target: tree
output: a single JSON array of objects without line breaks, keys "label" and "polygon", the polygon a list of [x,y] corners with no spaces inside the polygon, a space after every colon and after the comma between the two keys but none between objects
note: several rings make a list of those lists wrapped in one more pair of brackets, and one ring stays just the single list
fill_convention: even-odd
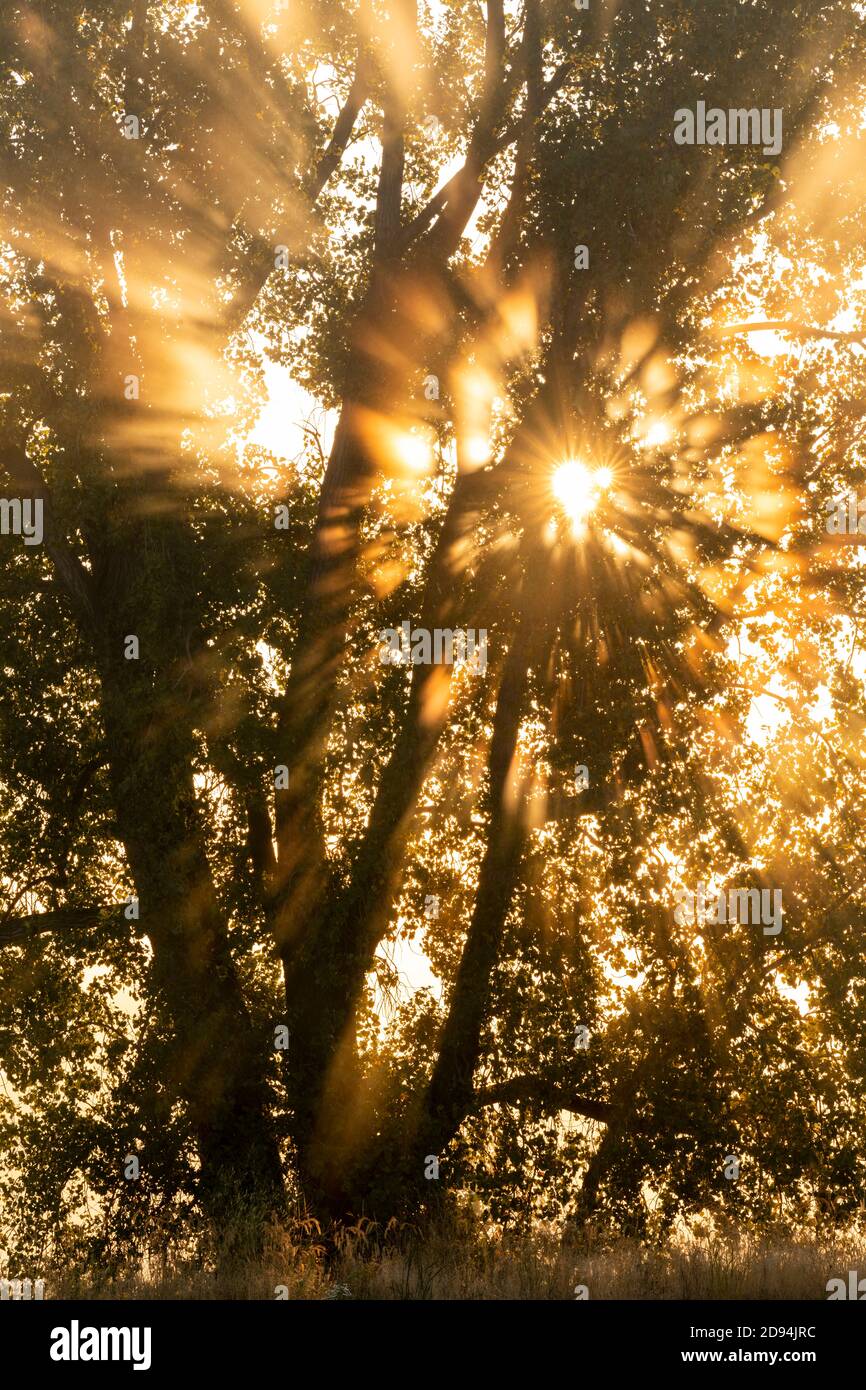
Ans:
[{"label": "tree", "polygon": [[[803,958],[828,994],[814,1025],[767,991],[776,945],[748,932],[691,940],[671,926],[669,851],[695,871],[790,885],[792,929],[830,850],[804,833],[794,876],[771,858],[809,774],[775,788],[765,824],[741,824],[733,781],[748,709],[726,649],[765,587],[782,631],[793,624],[771,583],[785,572],[828,604],[815,638],[843,741],[861,703],[832,653],[831,627],[861,602],[858,574],[825,556],[795,504],[828,443],[834,485],[857,476],[857,390],[857,332],[832,327],[834,311],[858,307],[854,110],[862,90],[862,45],[854,6],[757,4],[600,4],[583,14],[562,3],[448,7],[304,4],[289,15],[214,1],[187,15],[139,0],[118,31],[112,7],[17,6],[3,24],[10,65],[3,110],[8,198],[5,314],[19,346],[4,356],[3,460],[10,487],[44,505],[44,546],[3,548],[2,602],[12,618],[3,667],[24,673],[4,689],[7,992],[20,1029],[39,1008],[65,1036],[89,1019],[90,1090],[129,1054],[100,1108],[100,1129],[48,1162],[41,1209],[63,1207],[70,1173],[98,1172],[117,1132],[148,1135],[155,1195],[193,1194],[230,1247],[284,1207],[284,1177],[318,1216],[413,1211],[431,1199],[426,1160],[451,1153],[467,1184],[479,1183],[491,1145],[528,1140],[579,1215],[631,1212],[646,1180],[665,1191],[665,1216],[725,1190],[720,1151],[754,1144],[767,1120],[763,1072],[744,1082],[730,1055],[758,1026],[773,1090],[794,1056],[808,1082],[799,1100],[806,1136],[788,1168],[794,1182],[814,1163],[824,1035],[839,1027],[861,967],[852,940],[856,891],[785,959]],[[287,465],[244,442],[261,398],[262,359],[249,333],[336,415],[332,447]],[[388,978],[382,947],[420,925],[447,992],[442,1012],[417,998],[384,1042],[371,982]],[[677,147],[674,112],[706,97],[717,107],[784,111],[785,163],[754,145]],[[420,629],[486,629],[487,669],[380,663],[377,634],[410,618]],[[53,1049],[40,1031],[9,1074],[46,1117],[78,1110],[85,1078],[66,1077],[40,1100]],[[806,345],[788,380],[745,341],[752,304],[769,303],[782,340]],[[853,1060],[837,1122],[820,1141],[846,1171],[863,1104]],[[634,998],[615,999],[610,956],[644,960]],[[564,1111],[583,1120],[563,1161],[542,1118]],[[592,892],[615,903],[619,940],[599,941]],[[768,249],[821,268],[776,281]],[[424,920],[425,887],[448,883],[446,912]],[[600,1036],[585,1053],[564,1044],[586,1019]],[[534,893],[557,881],[563,908],[540,913]],[[755,788],[773,769],[767,748],[749,753]],[[108,976],[91,1005],[77,985],[95,968]],[[524,1066],[509,1066],[500,1031],[506,1021]],[[121,984],[143,1001],[135,1020],[116,1001]],[[587,765],[590,786],[568,794],[574,764]],[[464,883],[443,867],[466,844]],[[11,1128],[26,1151],[35,1142],[19,1112]],[[279,1004],[269,945],[282,968],[285,1004]],[[273,1053],[276,1025],[288,1027],[288,1054]],[[816,192],[835,179],[832,218]],[[525,1183],[526,1154],[506,1158]],[[857,821],[853,781],[843,814]]]}]

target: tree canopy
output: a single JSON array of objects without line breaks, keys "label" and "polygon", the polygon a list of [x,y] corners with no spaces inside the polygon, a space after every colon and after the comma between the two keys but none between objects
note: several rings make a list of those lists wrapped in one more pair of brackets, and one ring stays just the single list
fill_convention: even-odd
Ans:
[{"label": "tree canopy", "polygon": [[[856,519],[864,480],[866,34],[862,6],[840,0],[517,0],[199,1],[10,0],[3,13],[0,427],[0,741],[1,1247],[103,1260],[158,1239],[256,1241],[271,1216],[404,1218],[477,1200],[494,1221],[573,1223],[656,1236],[681,1216],[844,1223],[862,1212],[866,1086],[863,858],[866,593]],[[677,143],[675,113],[698,105],[728,113],[782,113],[782,142]],[[710,899],[733,890],[781,893],[783,929],[676,914],[677,895],[704,886]],[[482,660],[383,660],[384,633],[483,632]],[[38,544],[15,527],[14,501],[42,518]]]}]

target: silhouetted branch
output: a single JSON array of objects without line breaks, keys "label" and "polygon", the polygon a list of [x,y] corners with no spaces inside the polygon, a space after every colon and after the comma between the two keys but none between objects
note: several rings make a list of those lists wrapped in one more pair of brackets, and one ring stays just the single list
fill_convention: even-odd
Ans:
[{"label": "silhouetted branch", "polygon": [[866,338],[866,331],[848,332],[821,328],[795,321],[785,320],[764,320],[724,326],[714,330],[715,336],[724,338],[744,333],[767,331],[785,332],[798,337],[835,340],[837,341],[863,345]]},{"label": "silhouetted branch", "polygon": [[548,1110],[565,1110],[589,1119],[608,1123],[614,1115],[614,1107],[607,1103],[590,1100],[574,1092],[570,1086],[555,1082],[536,1076],[519,1076],[476,1093],[472,1108],[478,1110],[492,1104],[516,1105],[526,1102],[536,1102]]},{"label": "silhouetted branch", "polygon": [[253,794],[248,797],[246,805],[247,819],[247,847],[260,892],[265,893],[269,888],[276,870],[276,860],[272,839],[273,830],[267,804],[263,795]]},{"label": "silhouetted branch", "polygon": [[[359,113],[369,93],[368,61],[359,47],[354,76],[344,103],[336,119],[329,142],[310,179],[303,187],[311,212],[328,179],[337,168],[347,147]],[[226,325],[229,331],[235,331],[246,317],[274,267],[274,248],[261,237],[255,236],[250,244],[245,281],[232,299],[226,314]]]},{"label": "silhouetted branch", "polygon": [[[526,113],[507,124],[501,135],[491,140],[486,153],[479,166],[471,152],[461,167],[428,201],[404,230],[401,240],[401,249],[405,249],[421,236],[433,221],[468,183],[479,178],[486,166],[499,154],[520,138],[533,118]],[[562,63],[548,82],[542,86],[538,107],[538,114],[542,113],[555,95],[563,86],[571,68],[570,63]]]},{"label": "silhouetted branch", "polygon": [[369,83],[366,60],[363,55],[359,53],[354,75],[348,94],[336,120],[330,140],[305,190],[311,201],[315,202],[331,175],[338,166],[347,146],[357,118],[369,92]]},{"label": "silhouetted branch", "polygon": [[110,916],[125,924],[126,930],[131,930],[131,924],[122,915],[127,903],[114,904],[98,904],[81,908],[67,908],[10,918],[0,923],[0,946],[21,943],[43,933],[85,929],[97,926]]}]

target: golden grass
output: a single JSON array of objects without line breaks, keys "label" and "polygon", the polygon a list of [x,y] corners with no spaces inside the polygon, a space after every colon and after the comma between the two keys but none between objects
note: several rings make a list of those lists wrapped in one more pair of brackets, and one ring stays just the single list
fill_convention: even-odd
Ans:
[{"label": "golden grass", "polygon": [[276,1299],[306,1300],[350,1298],[365,1300],[574,1300],[576,1285],[586,1285],[591,1299],[702,1300],[774,1299],[824,1300],[827,1280],[857,1268],[866,1275],[866,1236],[853,1234],[808,1238],[762,1237],[745,1234],[684,1236],[655,1249],[627,1240],[593,1250],[553,1235],[499,1236],[435,1229],[422,1236],[409,1232],[385,1235],[363,1221],[325,1246],[316,1239],[274,1231],[265,1258],[216,1271],[195,1263],[164,1259],[112,1279],[46,1274],[46,1296],[103,1299]]}]

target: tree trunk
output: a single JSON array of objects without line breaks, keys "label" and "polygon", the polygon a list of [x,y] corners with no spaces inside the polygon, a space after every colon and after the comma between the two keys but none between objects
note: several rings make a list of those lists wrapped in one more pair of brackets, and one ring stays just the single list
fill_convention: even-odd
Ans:
[{"label": "tree trunk", "polygon": [[[329,1215],[343,1215],[367,1202],[379,1207],[377,1171],[384,1139],[368,1134],[365,1148],[363,1128],[356,1116],[355,1148],[345,1122],[356,1096],[353,1065],[354,1009],[381,933],[381,925],[390,903],[408,821],[437,734],[408,719],[383,777],[371,822],[348,888],[338,895],[309,938],[306,952],[286,963],[287,1004],[294,1036],[304,1040],[294,1059],[290,1085],[294,1117],[293,1132],[301,1159],[305,1187]],[[511,775],[529,668],[543,647],[549,626],[536,615],[544,609],[538,600],[549,570],[536,562],[526,598],[526,611],[506,662],[497,705],[490,755],[490,825],[473,916],[431,1085],[419,1109],[409,1141],[402,1135],[398,1160],[409,1206],[417,1199],[425,1154],[439,1152],[455,1133],[472,1104],[472,1083],[493,969],[519,868],[526,834],[522,790],[514,787]],[[380,1197],[387,1205],[397,1189]],[[423,706],[423,680],[416,696]]]},{"label": "tree trunk", "polygon": [[[480,1052],[480,1038],[489,1001],[492,974],[499,956],[504,925],[518,877],[527,834],[526,811],[526,786],[516,781],[515,755],[529,669],[543,649],[549,628],[537,601],[528,602],[507,660],[497,704],[489,760],[489,791],[490,821],[473,914],[441,1036],[437,1060],[422,1106],[417,1135],[413,1140],[411,1169],[417,1184],[427,1155],[441,1155],[471,1108],[473,1097],[473,1079]],[[536,601],[545,567],[536,560],[535,576],[528,583]]]},{"label": "tree trunk", "polygon": [[222,1255],[259,1249],[265,1221],[283,1208],[283,1183],[279,1154],[269,1114],[266,1078],[269,1039],[255,1036],[229,948],[226,925],[218,905],[203,844],[203,831],[191,770],[191,736],[180,711],[168,699],[158,702],[135,661],[125,662],[119,645],[116,660],[104,663],[102,705],[110,755],[110,774],[119,828],[138,897],[141,925],[153,948],[153,981],[174,1035],[172,1071],[166,1086],[185,1102],[198,1148],[200,1164],[199,1198],[214,1227]]}]

